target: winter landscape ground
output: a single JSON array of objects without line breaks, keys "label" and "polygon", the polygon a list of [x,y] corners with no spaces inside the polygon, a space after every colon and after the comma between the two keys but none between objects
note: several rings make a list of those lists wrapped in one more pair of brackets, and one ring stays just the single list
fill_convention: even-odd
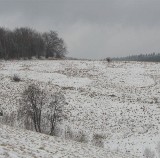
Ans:
[{"label": "winter landscape ground", "polygon": [[[3,117],[13,115],[12,122],[5,119],[5,124],[14,126],[16,129],[1,124],[0,133],[0,158],[8,152],[16,157],[23,157],[19,155],[23,155],[25,157],[54,157],[52,154],[57,154],[57,157],[102,157],[106,158],[137,157],[143,157],[144,150],[147,148],[155,152],[155,157],[158,157],[157,145],[160,140],[160,85],[160,63],[134,62],[114,62],[108,63],[105,61],[87,61],[65,60],[36,60],[16,61],[0,61],[0,107],[3,112],[3,116],[0,118],[2,123],[4,124]],[[66,98],[65,113],[67,115],[66,119],[60,127],[60,136],[63,138],[50,137],[45,135],[41,135],[36,133],[22,130],[18,130],[19,124],[14,118],[19,106],[19,100],[22,93],[29,83],[38,83],[45,88],[62,92]],[[68,140],[64,141],[64,134],[66,129],[68,128],[76,133],[81,132],[86,134],[88,143],[81,144]],[[93,146],[92,142],[92,138],[94,134],[104,135],[103,143],[105,144],[101,148]],[[21,82],[13,82],[12,77],[16,74],[21,78]],[[44,152],[41,148],[45,148]]]},{"label": "winter landscape ground", "polygon": [[61,139],[57,137],[53,137],[46,135],[42,134],[38,134],[34,132],[26,131],[18,129],[16,129],[2,125],[1,124],[0,133],[1,137],[0,138],[0,158],[65,158],[117,158],[125,158],[132,157],[129,155],[125,155],[119,152],[110,152],[109,150],[103,149],[97,147],[86,145],[88,144],[74,142],[72,141]]}]

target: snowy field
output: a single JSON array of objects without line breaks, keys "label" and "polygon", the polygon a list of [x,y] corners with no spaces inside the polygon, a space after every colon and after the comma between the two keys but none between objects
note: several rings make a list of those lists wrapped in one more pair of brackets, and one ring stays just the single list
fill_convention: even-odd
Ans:
[{"label": "snowy field", "polygon": [[[68,105],[65,106],[65,112],[67,115],[67,119],[63,125],[63,130],[68,127],[74,131],[84,131],[90,140],[94,134],[100,134],[105,135],[104,146],[102,154],[106,151],[110,151],[114,153],[120,153],[132,155],[136,157],[143,157],[144,148],[148,148],[156,153],[156,157],[158,158],[156,146],[160,140],[160,63],[116,62],[109,63],[102,61],[75,61],[63,60],[59,61],[45,60],[34,60],[32,61],[0,61],[0,107],[4,112],[4,114],[12,113],[17,111],[19,104],[19,99],[23,91],[28,84],[38,82],[42,85],[52,89],[57,89],[64,93]],[[22,80],[21,82],[13,82],[11,78],[15,74],[19,75]],[[31,140],[27,140],[32,142],[33,133],[31,131]],[[42,139],[44,136],[39,137],[34,134],[36,138]],[[14,135],[7,134],[13,139],[14,139]],[[45,155],[42,151],[37,149],[37,152],[41,152]],[[4,134],[4,132],[1,128],[0,132]],[[75,150],[79,150],[78,144]],[[4,151],[5,147],[0,150]],[[106,157],[100,155],[99,157]],[[32,152],[35,153],[36,149]],[[68,149],[65,150],[66,154]],[[50,150],[49,146],[47,150]],[[96,151],[93,148],[92,151]]]}]

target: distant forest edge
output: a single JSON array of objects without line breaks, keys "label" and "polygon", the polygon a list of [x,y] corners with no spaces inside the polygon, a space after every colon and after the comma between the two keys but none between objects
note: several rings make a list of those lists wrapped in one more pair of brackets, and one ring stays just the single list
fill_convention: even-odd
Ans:
[{"label": "distant forest edge", "polygon": [[149,53],[151,54],[147,54],[133,55],[125,57],[113,58],[112,59],[112,60],[117,61],[139,61],[154,62],[160,62],[160,53]]},{"label": "distant forest edge", "polygon": [[56,31],[44,32],[42,33],[30,28],[26,27],[17,28],[13,30],[10,30],[6,28],[2,27],[0,27],[0,59],[30,59],[33,57],[39,58],[43,57],[47,58],[51,57],[58,58],[62,58],[66,55],[67,51],[67,49],[65,44],[62,38],[59,37],[57,32]]}]

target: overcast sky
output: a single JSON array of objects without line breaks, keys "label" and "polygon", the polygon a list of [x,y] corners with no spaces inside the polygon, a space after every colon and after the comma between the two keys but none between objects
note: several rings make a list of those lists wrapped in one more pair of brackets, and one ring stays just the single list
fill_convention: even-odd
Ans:
[{"label": "overcast sky", "polygon": [[124,56],[132,54],[160,52],[160,0],[0,0],[0,25],[11,29],[22,26],[28,26],[41,31],[46,31],[53,30],[57,31],[64,40],[67,45],[69,53],[68,56],[84,58],[99,58],[119,56]]}]

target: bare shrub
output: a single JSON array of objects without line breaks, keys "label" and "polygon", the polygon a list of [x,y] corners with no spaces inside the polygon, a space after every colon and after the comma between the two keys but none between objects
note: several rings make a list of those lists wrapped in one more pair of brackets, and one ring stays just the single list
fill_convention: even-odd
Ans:
[{"label": "bare shrub", "polygon": [[88,142],[87,137],[87,136],[84,131],[79,131],[75,136],[74,140],[82,143],[87,143]]},{"label": "bare shrub", "polygon": [[106,137],[102,134],[94,134],[92,140],[92,144],[95,146],[100,147],[104,147],[104,140]]},{"label": "bare shrub", "polygon": [[146,148],[144,151],[144,157],[147,158],[154,158],[155,156],[155,155],[154,151],[149,150],[151,149]]},{"label": "bare shrub", "polygon": [[37,60],[37,57],[36,56],[32,56],[31,59],[33,60]]},{"label": "bare shrub", "polygon": [[68,125],[65,130],[65,139],[68,139],[73,140],[74,138],[74,133],[70,127]]},{"label": "bare shrub", "polygon": [[12,79],[14,82],[20,82],[21,80],[21,78],[16,74],[15,73]]},{"label": "bare shrub", "polygon": [[13,112],[9,113],[3,112],[3,115],[1,120],[3,124],[9,125],[10,126],[14,126],[14,124],[16,121],[16,114]]},{"label": "bare shrub", "polygon": [[42,56],[40,56],[39,59],[41,60],[45,60],[46,58]]},{"label": "bare shrub", "polygon": [[109,58],[106,58],[106,60],[109,64],[111,62],[111,58],[107,57]]},{"label": "bare shrub", "polygon": [[51,95],[52,99],[50,103],[48,105],[46,109],[47,109],[47,112],[46,112],[48,120],[50,124],[50,135],[54,135],[54,132],[57,122],[61,122],[64,117],[63,108],[64,102],[65,104],[65,99],[63,95],[59,93],[55,93],[57,94]]},{"label": "bare shrub", "polygon": [[39,86],[34,84],[30,84],[27,89],[23,92],[21,101],[20,102],[20,108],[18,112],[18,118],[19,120],[23,118],[23,121],[26,129],[34,127],[35,131],[42,133],[51,134],[49,135],[54,135],[54,131],[56,126],[58,122],[62,121],[63,117],[63,106],[65,103],[65,99],[63,95],[59,93],[50,94],[50,93],[45,91],[45,90],[39,88]]},{"label": "bare shrub", "polygon": [[87,136],[83,130],[82,132],[82,130],[77,132],[72,130],[68,125],[65,130],[65,139],[68,139],[83,143],[87,143],[88,141]]}]

